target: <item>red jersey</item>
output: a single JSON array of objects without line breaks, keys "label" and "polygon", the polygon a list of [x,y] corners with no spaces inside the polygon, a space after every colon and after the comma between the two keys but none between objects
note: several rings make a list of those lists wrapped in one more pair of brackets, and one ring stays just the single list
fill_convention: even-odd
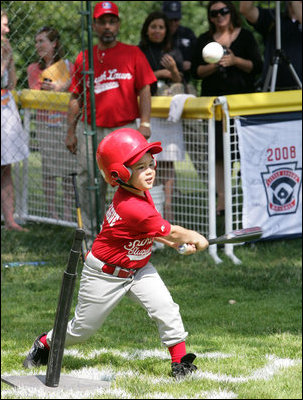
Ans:
[{"label": "red jersey", "polygon": [[140,268],[146,265],[151,256],[151,251],[154,237],[165,236],[169,234],[171,229],[170,223],[162,218],[161,214],[157,211],[149,191],[145,191],[145,197],[138,196],[120,187],[119,187],[114,196],[113,200],[106,213],[101,230],[94,242],[92,246],[92,254],[97,258],[106,263],[113,264],[125,268]]},{"label": "red jersey", "polygon": [[[144,54],[137,46],[129,45],[118,42],[115,47],[104,50],[100,50],[96,44],[93,48],[94,80],[95,106],[96,108],[96,125],[100,127],[106,127],[111,128],[125,125],[133,121],[139,117],[139,109],[137,97],[141,89],[145,86],[151,84],[157,80]],[[83,94],[83,51],[78,56],[75,63],[75,72],[73,76],[70,91],[77,94]],[[89,88],[89,76],[85,74],[88,124],[91,124],[91,118]],[[88,70],[88,52],[86,49],[85,54],[85,69]]]}]

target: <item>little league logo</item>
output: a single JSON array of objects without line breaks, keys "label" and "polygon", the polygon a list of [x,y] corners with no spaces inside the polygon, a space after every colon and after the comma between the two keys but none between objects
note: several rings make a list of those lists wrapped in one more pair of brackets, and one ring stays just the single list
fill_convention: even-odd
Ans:
[{"label": "little league logo", "polygon": [[111,9],[112,6],[110,2],[103,2],[102,4],[102,8],[107,9]]},{"label": "little league logo", "polygon": [[267,198],[267,208],[269,216],[296,213],[298,207],[300,190],[301,186],[302,168],[296,168],[297,162],[287,163],[272,165],[267,165],[267,172],[260,173],[261,175],[265,189]]}]

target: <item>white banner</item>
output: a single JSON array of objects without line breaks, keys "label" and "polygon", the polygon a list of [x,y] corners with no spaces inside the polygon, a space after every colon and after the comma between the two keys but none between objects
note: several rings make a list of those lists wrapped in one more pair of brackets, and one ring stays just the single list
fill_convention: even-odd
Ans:
[{"label": "white banner", "polygon": [[302,234],[302,192],[301,188],[302,176],[302,119],[299,113],[288,113],[281,115],[274,114],[241,118],[236,121],[239,140],[239,147],[241,163],[241,174],[243,193],[243,227],[262,226],[264,233],[263,237],[281,237]]}]

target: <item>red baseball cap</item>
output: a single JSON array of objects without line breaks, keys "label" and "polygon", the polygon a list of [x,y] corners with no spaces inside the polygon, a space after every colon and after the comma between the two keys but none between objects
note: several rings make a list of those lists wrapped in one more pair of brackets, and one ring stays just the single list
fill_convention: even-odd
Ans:
[{"label": "red baseball cap", "polygon": [[119,13],[117,5],[110,1],[106,1],[98,3],[97,3],[94,9],[93,16],[94,19],[100,18],[102,15],[107,14],[112,14],[118,17],[119,17]]}]

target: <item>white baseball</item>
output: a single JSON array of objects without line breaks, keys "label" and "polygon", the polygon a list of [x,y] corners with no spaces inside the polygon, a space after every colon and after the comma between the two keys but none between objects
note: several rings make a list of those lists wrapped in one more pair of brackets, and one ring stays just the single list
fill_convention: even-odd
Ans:
[{"label": "white baseball", "polygon": [[202,52],[202,56],[204,60],[208,63],[217,63],[222,57],[224,53],[224,50],[222,46],[217,42],[210,42],[203,48]]}]

